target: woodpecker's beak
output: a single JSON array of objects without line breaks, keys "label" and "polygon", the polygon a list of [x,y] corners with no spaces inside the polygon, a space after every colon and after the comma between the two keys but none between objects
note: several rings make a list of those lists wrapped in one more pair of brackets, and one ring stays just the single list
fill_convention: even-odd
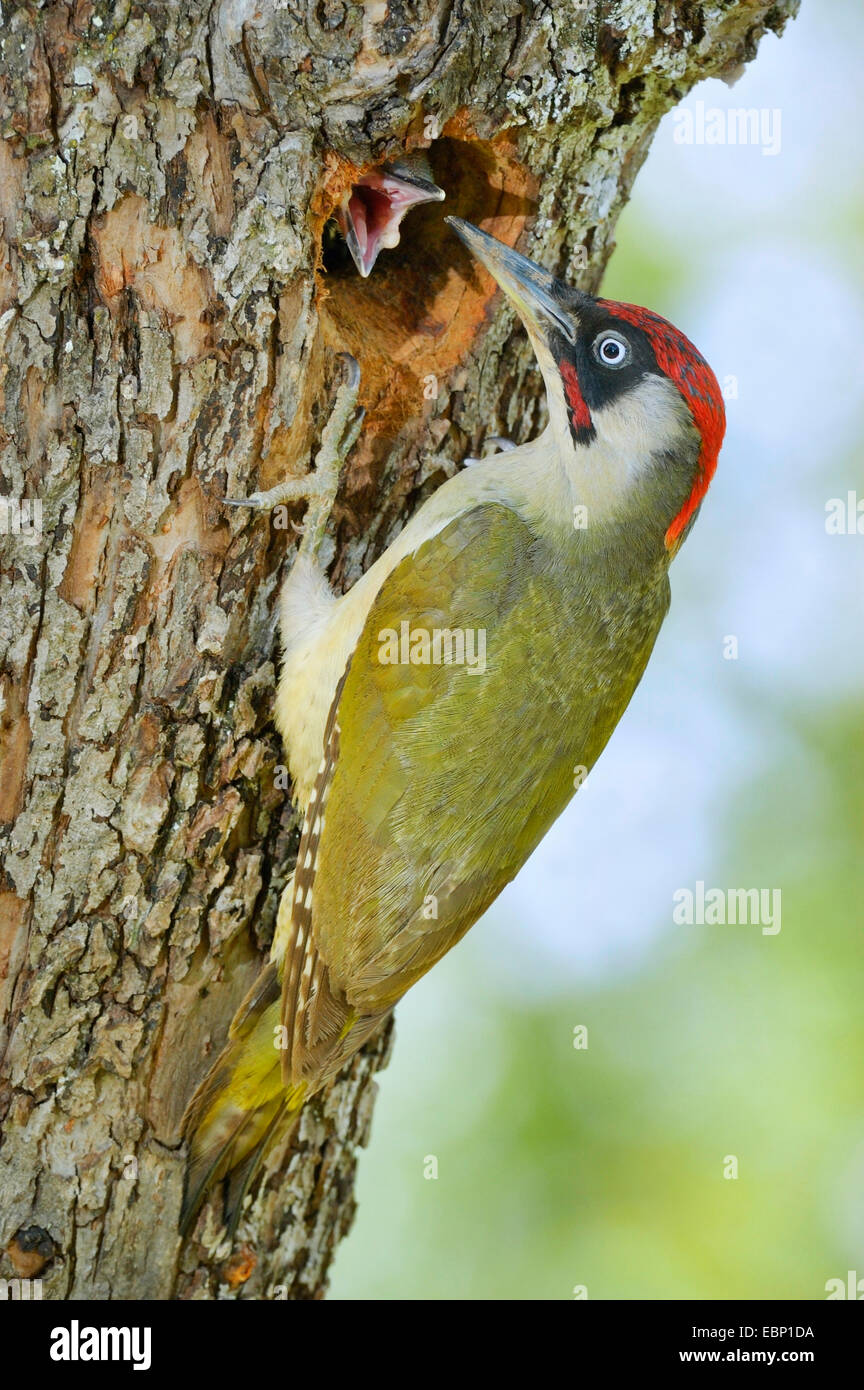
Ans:
[{"label": "woodpecker's beak", "polygon": [[368,277],[381,250],[394,248],[400,242],[400,225],[404,215],[414,207],[445,199],[445,192],[432,181],[429,167],[420,155],[382,165],[361,176],[346,193],[335,213],[335,217],[360,274],[364,278]]},{"label": "woodpecker's beak", "polygon": [[464,220],[449,215],[446,220],[463,242],[492,275],[514,304],[532,338],[545,339],[544,327],[550,323],[572,344],[576,339],[576,325],[560,300],[560,284],[553,275],[518,252]]}]

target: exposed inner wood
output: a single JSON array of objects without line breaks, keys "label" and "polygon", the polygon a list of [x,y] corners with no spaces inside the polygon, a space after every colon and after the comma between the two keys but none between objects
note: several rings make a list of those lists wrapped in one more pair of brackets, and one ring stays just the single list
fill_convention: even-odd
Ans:
[{"label": "exposed inner wood", "polygon": [[370,448],[376,436],[391,438],[406,420],[430,412],[429,377],[445,382],[453,368],[466,360],[498,288],[492,278],[474,262],[444,221],[445,214],[460,216],[514,246],[536,207],[537,181],[516,157],[512,142],[505,135],[487,143],[444,136],[429,147],[428,157],[436,183],[446,191],[446,202],[417,208],[404,222],[399,246],[382,254],[368,280],[360,278],[347,255],[333,268],[319,275],[319,304],[324,340],[335,352],[346,347],[363,363],[361,400],[367,412],[363,430]]}]

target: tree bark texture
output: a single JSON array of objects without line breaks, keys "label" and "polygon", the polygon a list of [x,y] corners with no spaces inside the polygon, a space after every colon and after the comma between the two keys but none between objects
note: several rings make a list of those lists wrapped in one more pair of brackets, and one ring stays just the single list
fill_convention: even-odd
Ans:
[{"label": "tree bark texture", "polygon": [[[0,444],[6,521],[0,577],[0,1059],[0,1277],[41,1276],[45,1298],[322,1297],[334,1249],[351,1224],[356,1148],[364,1142],[389,1034],[368,1047],[327,1095],[310,1104],[281,1176],[270,1170],[231,1253],[219,1241],[214,1210],[187,1244],[176,1236],[184,1160],[179,1123],[189,1096],[223,1042],[232,1013],[266,956],[278,900],[298,847],[298,819],[276,770],[286,761],[270,720],[277,665],[274,603],[293,533],[221,502],[306,470],[329,410],[337,350],[349,348],[361,362],[367,419],[334,515],[331,576],[347,587],[395,535],[407,516],[491,432],[522,440],[542,425],[543,395],[529,349],[484,273],[472,266],[433,205],[403,223],[403,241],[362,281],[325,223],[356,171],[408,149],[426,149],[450,211],[482,225],[588,289],[597,288],[620,211],[661,116],[702,77],[736,75],[768,28],[779,33],[798,0],[371,0],[247,0],[37,3],[4,9],[0,50]],[[22,500],[42,503],[41,529],[28,523]]]}]

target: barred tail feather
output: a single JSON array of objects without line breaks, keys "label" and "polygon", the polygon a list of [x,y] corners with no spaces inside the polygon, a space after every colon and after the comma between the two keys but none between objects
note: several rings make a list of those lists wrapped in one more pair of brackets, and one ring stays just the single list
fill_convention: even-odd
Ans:
[{"label": "barred tail feather", "polygon": [[232,1169],[228,1178],[225,1205],[225,1213],[229,1239],[233,1240],[241,1216],[246,1195],[263,1165],[269,1151],[275,1143],[285,1144],[291,1136],[299,1120],[304,1098],[295,1093],[283,1102],[272,1107],[273,1113],[260,1140],[238,1167]]},{"label": "barred tail feather", "polygon": [[263,971],[236,1013],[225,1048],[189,1103],[184,1121],[184,1131],[191,1144],[180,1221],[181,1234],[188,1234],[209,1191],[234,1169],[228,1195],[228,1227],[233,1234],[246,1193],[275,1133],[282,1129],[278,1122],[283,1115],[298,1115],[304,1101],[306,1086],[286,1087],[282,1083],[280,1051],[273,1045],[280,1019],[280,987],[276,965],[271,964]]}]

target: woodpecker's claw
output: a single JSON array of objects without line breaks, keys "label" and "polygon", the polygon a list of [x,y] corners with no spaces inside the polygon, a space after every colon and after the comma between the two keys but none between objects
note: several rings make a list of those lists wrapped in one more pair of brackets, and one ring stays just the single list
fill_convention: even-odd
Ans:
[{"label": "woodpecker's claw", "polygon": [[401,220],[411,208],[430,202],[443,201],[445,192],[433,182],[428,164],[423,156],[415,155],[384,164],[362,175],[346,193],[334,216],[362,278],[368,277],[382,249],[390,249],[399,244]]},{"label": "woodpecker's claw", "polygon": [[235,507],[241,507],[260,508],[262,505],[262,498],[263,494],[255,493],[246,498],[242,499],[228,498],[223,498],[224,505]]},{"label": "woodpecker's claw", "polygon": [[361,376],[361,372],[359,364],[356,358],[350,353],[346,351],[338,354],[341,360],[345,363],[346,369],[346,380],[345,384],[350,391],[356,392],[359,387]]}]

